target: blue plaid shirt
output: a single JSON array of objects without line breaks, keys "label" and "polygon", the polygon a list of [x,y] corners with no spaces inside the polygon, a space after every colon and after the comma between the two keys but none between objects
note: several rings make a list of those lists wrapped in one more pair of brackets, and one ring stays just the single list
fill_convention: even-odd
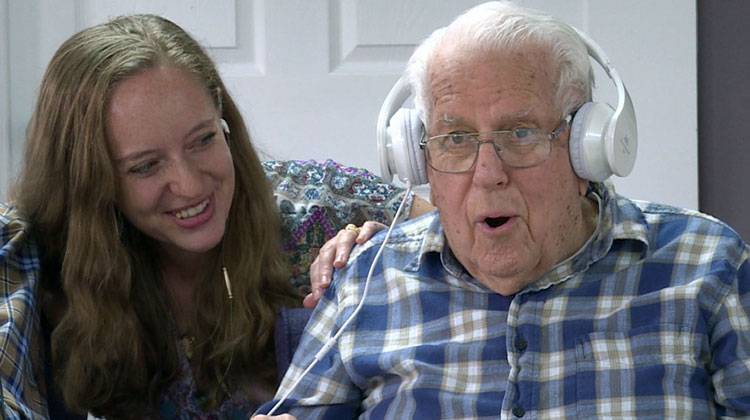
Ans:
[{"label": "blue plaid shirt", "polygon": [[[750,415],[750,249],[729,227],[706,215],[672,207],[628,200],[599,183],[590,194],[599,201],[599,220],[595,233],[575,255],[564,261],[521,292],[507,298],[493,292],[466,273],[447,247],[436,212],[397,226],[374,273],[364,307],[327,356],[304,378],[283,409],[300,418],[470,418],[704,418]],[[277,394],[278,399],[358,304],[370,264],[382,240],[382,235],[358,249],[315,310],[291,366]],[[268,412],[270,402],[259,411]]]}]

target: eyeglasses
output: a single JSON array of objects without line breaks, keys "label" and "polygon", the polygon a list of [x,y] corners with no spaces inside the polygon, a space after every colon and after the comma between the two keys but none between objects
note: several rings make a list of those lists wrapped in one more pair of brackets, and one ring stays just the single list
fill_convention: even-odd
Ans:
[{"label": "eyeglasses", "polygon": [[424,151],[427,162],[432,168],[439,172],[458,173],[470,171],[476,162],[480,146],[484,143],[492,144],[498,157],[507,165],[511,167],[522,168],[539,165],[549,157],[551,149],[551,142],[557,139],[569,126],[572,115],[568,115],[551,133],[535,128],[520,128],[508,130],[473,133],[458,132],[434,136],[421,140],[419,144]]}]

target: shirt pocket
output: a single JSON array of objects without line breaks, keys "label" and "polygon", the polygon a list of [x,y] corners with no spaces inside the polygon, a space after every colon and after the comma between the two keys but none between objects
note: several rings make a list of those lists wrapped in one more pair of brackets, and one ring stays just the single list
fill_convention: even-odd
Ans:
[{"label": "shirt pocket", "polygon": [[579,416],[630,418],[707,418],[712,416],[710,401],[710,379],[701,360],[701,336],[680,325],[672,324],[657,324],[635,328],[627,332],[595,332],[576,338],[576,403]]}]

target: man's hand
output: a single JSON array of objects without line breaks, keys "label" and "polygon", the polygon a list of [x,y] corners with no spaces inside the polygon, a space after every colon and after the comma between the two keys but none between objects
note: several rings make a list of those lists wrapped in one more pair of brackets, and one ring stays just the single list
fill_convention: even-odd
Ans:
[{"label": "man's hand", "polygon": [[354,229],[343,229],[339,231],[337,235],[325,243],[321,248],[318,255],[312,264],[310,270],[311,287],[312,292],[305,297],[303,301],[304,308],[314,308],[318,302],[325,288],[329,287],[332,277],[334,268],[341,268],[345,267],[347,261],[351,250],[355,244],[362,244],[368,241],[373,235],[388,226],[381,223],[373,221],[366,221],[358,230]]}]

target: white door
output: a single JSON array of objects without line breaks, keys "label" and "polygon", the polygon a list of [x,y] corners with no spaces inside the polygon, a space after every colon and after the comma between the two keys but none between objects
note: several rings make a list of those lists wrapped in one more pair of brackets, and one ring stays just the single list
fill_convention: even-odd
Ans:
[{"label": "white door", "polygon": [[[205,44],[218,63],[225,81],[244,113],[257,149],[268,159],[331,159],[379,172],[375,140],[375,123],[381,102],[400,73],[414,46],[434,29],[445,24],[463,10],[482,1],[462,0],[89,0],[0,0],[0,151],[0,193],[4,191],[21,158],[23,132],[33,105],[36,87],[49,58],[62,41],[76,31],[116,15],[135,12],[158,12],[178,22]],[[614,181],[620,193],[697,209],[696,23],[694,2],[679,0],[648,1],[644,0],[527,0],[520,3],[545,10],[586,31],[601,45],[623,78],[634,101],[639,127],[639,156],[632,176]],[[609,81],[599,73],[600,100],[614,100]]]}]

